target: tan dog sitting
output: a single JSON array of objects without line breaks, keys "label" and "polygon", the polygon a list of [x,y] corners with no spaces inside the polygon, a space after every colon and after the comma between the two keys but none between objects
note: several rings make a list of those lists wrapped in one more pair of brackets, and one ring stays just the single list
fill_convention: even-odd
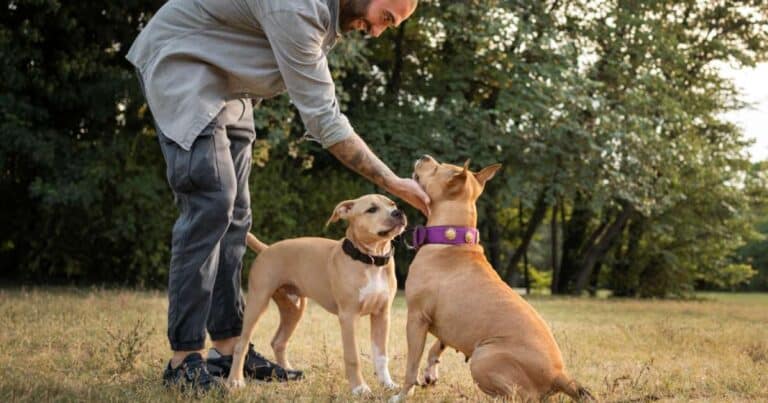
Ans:
[{"label": "tan dog sitting", "polygon": [[341,202],[335,209],[327,224],[343,219],[347,221],[346,237],[343,241],[309,237],[284,240],[268,247],[248,233],[248,246],[260,253],[250,269],[248,292],[242,334],[234,353],[232,370],[227,383],[233,387],[243,386],[244,357],[256,324],[272,297],[278,306],[280,314],[280,325],[271,343],[278,364],[287,369],[291,368],[286,353],[287,342],[297,325],[306,306],[306,298],[311,298],[328,311],[338,316],[341,327],[346,375],[354,394],[369,393],[370,389],[362,378],[359,364],[358,347],[355,337],[355,325],[359,316],[370,315],[372,351],[375,372],[380,383],[389,388],[398,388],[391,379],[388,369],[387,348],[390,310],[397,288],[391,241],[405,229],[407,219],[390,199],[381,195],[367,195],[354,200]]},{"label": "tan dog sitting", "polygon": [[[592,398],[589,392],[567,376],[564,370],[561,353],[548,326],[530,305],[502,281],[486,259],[482,247],[477,244],[477,212],[475,204],[485,185],[501,166],[497,163],[475,173],[468,170],[468,163],[463,167],[439,163],[428,155],[415,162],[414,178],[425,190],[431,199],[431,213],[424,231],[415,233],[417,243],[426,242],[418,251],[410,267],[406,284],[406,295],[408,311],[407,328],[408,353],[405,379],[402,391],[393,401],[404,400],[417,381],[418,365],[423,353],[427,331],[439,338],[429,351],[424,379],[428,384],[437,381],[439,356],[447,345],[469,357],[472,377],[482,391],[493,396],[515,396],[525,399],[539,399],[552,393],[564,392],[574,399]],[[435,240],[451,239],[439,245],[431,242]]]}]

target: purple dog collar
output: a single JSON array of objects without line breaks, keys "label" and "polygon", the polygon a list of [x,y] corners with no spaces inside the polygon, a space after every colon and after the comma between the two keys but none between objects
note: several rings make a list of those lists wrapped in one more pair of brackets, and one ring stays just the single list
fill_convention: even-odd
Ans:
[{"label": "purple dog collar", "polygon": [[479,243],[479,233],[476,228],[455,226],[441,226],[423,227],[419,226],[414,229],[413,236],[413,248],[417,249],[424,245],[429,244],[468,245],[474,245]]}]

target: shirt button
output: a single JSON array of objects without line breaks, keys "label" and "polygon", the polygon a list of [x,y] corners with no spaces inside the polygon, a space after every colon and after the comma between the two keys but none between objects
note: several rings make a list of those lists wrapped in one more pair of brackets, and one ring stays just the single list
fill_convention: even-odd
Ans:
[{"label": "shirt button", "polygon": [[209,117],[212,117],[213,115],[212,111],[211,113],[210,111],[208,114]]}]

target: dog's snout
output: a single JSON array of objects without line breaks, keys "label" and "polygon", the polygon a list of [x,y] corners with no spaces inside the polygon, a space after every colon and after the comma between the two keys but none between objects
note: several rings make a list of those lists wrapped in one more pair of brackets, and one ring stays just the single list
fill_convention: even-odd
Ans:
[{"label": "dog's snout", "polygon": [[394,218],[401,218],[403,217],[403,213],[402,210],[397,209],[391,212],[391,216]]}]

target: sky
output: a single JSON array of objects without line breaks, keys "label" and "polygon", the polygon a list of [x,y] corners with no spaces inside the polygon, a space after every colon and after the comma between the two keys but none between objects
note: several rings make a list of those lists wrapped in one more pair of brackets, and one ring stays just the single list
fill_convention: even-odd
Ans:
[{"label": "sky", "polygon": [[736,70],[726,66],[722,68],[725,75],[733,79],[737,87],[741,90],[744,100],[753,105],[741,110],[732,112],[725,115],[726,119],[740,126],[743,130],[746,137],[756,141],[749,150],[752,161],[760,161],[768,159],[768,63],[764,63],[752,68],[740,69]]}]

